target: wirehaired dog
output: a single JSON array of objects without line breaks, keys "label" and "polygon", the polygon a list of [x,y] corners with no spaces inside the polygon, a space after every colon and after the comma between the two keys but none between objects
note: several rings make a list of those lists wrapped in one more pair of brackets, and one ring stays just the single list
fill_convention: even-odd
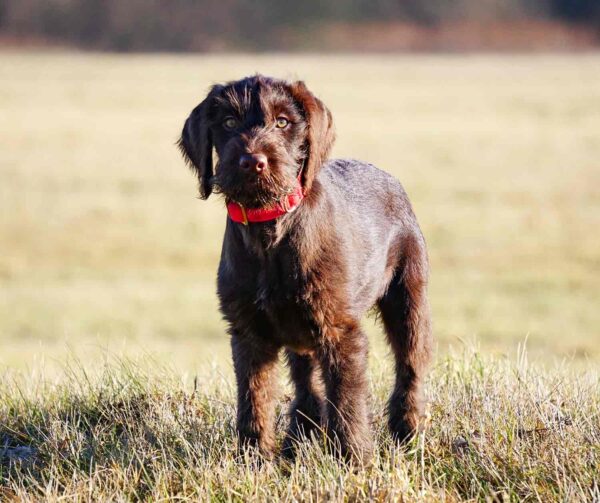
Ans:
[{"label": "wirehaired dog", "polygon": [[[393,437],[403,442],[415,431],[422,412],[422,383],[431,351],[430,317],[427,296],[428,262],[425,242],[406,194],[398,181],[371,165],[355,160],[326,160],[335,137],[331,112],[300,82],[288,82],[258,75],[222,85],[215,85],[186,120],[179,145],[199,181],[200,196],[205,200],[213,191],[223,194],[228,214],[218,274],[218,292],[221,310],[229,327],[238,392],[237,429],[241,445],[255,445],[268,457],[275,449],[274,414],[274,379],[280,350],[285,349],[295,391],[288,432],[283,444],[284,454],[293,455],[296,441],[316,428],[323,427],[344,457],[361,461],[369,457],[372,447],[368,421],[367,338],[360,325],[361,318],[373,305],[378,309],[395,359],[395,385],[388,404],[389,426]],[[213,164],[213,148],[219,159]]]}]

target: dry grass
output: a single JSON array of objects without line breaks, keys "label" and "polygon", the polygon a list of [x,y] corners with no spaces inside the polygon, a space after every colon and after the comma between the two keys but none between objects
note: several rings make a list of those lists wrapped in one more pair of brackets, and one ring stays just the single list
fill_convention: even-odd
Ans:
[{"label": "dry grass", "polygon": [[[372,367],[373,424],[379,448],[371,467],[356,470],[342,464],[317,439],[301,449],[299,459],[291,467],[280,461],[259,463],[253,455],[238,455],[234,439],[234,393],[230,378],[214,372],[201,379],[196,388],[169,371],[155,369],[149,374],[129,362],[100,365],[93,374],[78,365],[70,366],[61,384],[48,384],[35,379],[4,385],[0,393],[0,499],[57,501],[61,498],[77,501],[182,500],[209,501],[466,501],[597,501],[600,496],[598,477],[600,453],[600,397],[597,373],[574,375],[564,368],[547,373],[530,367],[522,353],[516,361],[487,358],[473,352],[457,357],[441,358],[430,378],[431,416],[429,428],[404,451],[392,445],[383,421],[383,402],[391,384],[385,362],[375,361]],[[280,434],[285,420],[285,403],[280,403],[278,410]]]},{"label": "dry grass", "polygon": [[[600,55],[570,56],[390,57],[237,56],[225,57],[92,55],[76,53],[2,53],[0,68],[0,343],[0,498],[136,499],[140,498],[289,499],[473,499],[496,498],[573,501],[597,499],[599,378],[589,370],[600,361],[600,233]],[[380,336],[373,336],[372,380],[379,453],[371,470],[354,472],[336,463],[316,445],[289,473],[277,463],[255,467],[235,458],[232,437],[232,382],[228,365],[228,345],[214,295],[215,272],[225,214],[220,200],[198,201],[193,179],[173,146],[185,116],[211,83],[255,72],[302,78],[330,105],[337,122],[338,140],[334,155],[366,159],[397,175],[410,194],[429,244],[432,267],[431,296],[439,351],[436,367],[429,383],[432,406],[431,428],[405,454],[390,446],[381,416],[389,375]],[[157,364],[100,366],[105,351],[125,357],[149,353]],[[475,339],[486,356],[446,357],[448,348]],[[536,369],[505,359],[525,337]],[[59,369],[70,352],[81,367],[67,376]],[[181,382],[180,375],[199,375],[197,392]],[[30,369],[15,378],[9,368]],[[52,385],[40,376],[59,377]],[[174,371],[158,370],[166,362]]]}]

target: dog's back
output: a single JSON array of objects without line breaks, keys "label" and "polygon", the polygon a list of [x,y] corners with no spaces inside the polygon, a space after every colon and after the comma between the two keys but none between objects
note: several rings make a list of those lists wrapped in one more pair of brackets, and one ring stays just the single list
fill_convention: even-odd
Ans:
[{"label": "dog's back", "polygon": [[409,200],[400,182],[389,174],[368,163],[349,159],[333,159],[324,164],[318,178],[324,194],[333,201],[331,216],[333,223],[330,230],[339,237],[340,246],[344,246],[344,253],[339,254],[347,259],[347,266],[352,276],[350,290],[356,314],[361,315],[375,303],[383,294],[391,280],[407,236],[411,237],[424,247],[424,241]]}]

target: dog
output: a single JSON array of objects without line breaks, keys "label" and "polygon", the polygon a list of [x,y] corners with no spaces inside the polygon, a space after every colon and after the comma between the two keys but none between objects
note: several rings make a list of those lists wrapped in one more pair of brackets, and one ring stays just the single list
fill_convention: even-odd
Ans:
[{"label": "dog", "polygon": [[[266,457],[272,457],[276,446],[274,408],[276,371],[280,351],[284,349],[295,392],[289,415],[289,427],[282,446],[283,454],[293,458],[299,440],[323,430],[344,459],[367,461],[373,450],[369,421],[367,368],[368,340],[360,325],[361,317],[373,307],[378,311],[395,359],[395,383],[387,408],[391,436],[403,443],[415,433],[423,413],[423,382],[431,352],[432,340],[427,289],[429,267],[425,242],[405,191],[397,180],[372,165],[354,160],[327,160],[335,137],[332,113],[301,81],[293,82],[257,75],[215,86],[186,119],[178,144],[187,162],[198,177],[200,197],[205,200],[212,192],[223,195],[228,215],[217,278],[219,304],[230,335],[237,390],[237,430],[240,446],[256,446]],[[214,164],[213,149],[219,158]]]}]

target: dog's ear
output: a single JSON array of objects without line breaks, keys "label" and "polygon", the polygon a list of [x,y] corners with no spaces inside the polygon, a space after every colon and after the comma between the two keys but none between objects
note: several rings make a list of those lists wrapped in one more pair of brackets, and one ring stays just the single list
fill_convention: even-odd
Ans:
[{"label": "dog's ear", "polygon": [[191,113],[184,125],[178,145],[184,157],[189,165],[198,176],[200,197],[206,200],[212,191],[212,181],[214,174],[212,150],[213,152],[213,143],[209,126],[208,114],[209,108],[214,104],[214,98],[218,91],[219,86],[214,86],[211,90],[208,95]]},{"label": "dog's ear", "polygon": [[335,130],[331,113],[325,105],[309,91],[303,81],[298,81],[290,84],[290,91],[293,97],[301,106],[307,122],[307,155],[302,176],[302,185],[306,194],[309,191],[318,171],[327,158],[335,139]]}]

